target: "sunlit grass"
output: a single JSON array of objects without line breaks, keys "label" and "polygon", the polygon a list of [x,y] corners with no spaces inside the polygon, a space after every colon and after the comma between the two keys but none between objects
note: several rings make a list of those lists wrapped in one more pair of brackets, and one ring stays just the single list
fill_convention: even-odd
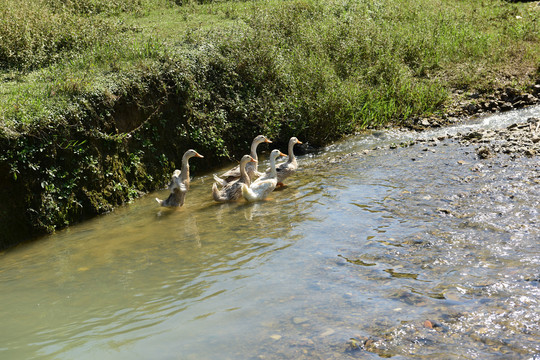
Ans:
[{"label": "sunlit grass", "polygon": [[[274,131],[303,131],[312,138],[324,131],[325,139],[315,139],[323,143],[360,127],[402,121],[412,116],[437,112],[448,99],[453,88],[488,91],[509,80],[496,75],[515,76],[514,83],[524,82],[523,74],[534,74],[540,62],[539,31],[537,23],[540,11],[530,4],[512,4],[502,1],[383,0],[374,2],[297,0],[182,2],[162,0],[126,1],[71,0],[65,7],[59,0],[6,0],[0,11],[11,19],[0,26],[0,61],[2,65],[0,88],[0,119],[8,126],[28,122],[53,121],[58,108],[89,94],[122,92],[127,84],[137,81],[137,76],[161,76],[164,68],[173,71],[190,69],[189,77],[200,83],[191,88],[193,99],[213,99],[213,105],[193,103],[198,112],[210,111],[203,116],[209,121],[219,113],[215,121],[230,124],[256,117],[272,126]],[[259,109],[253,106],[261,101],[265,104]],[[521,71],[514,71],[511,67],[521,67]]]}]

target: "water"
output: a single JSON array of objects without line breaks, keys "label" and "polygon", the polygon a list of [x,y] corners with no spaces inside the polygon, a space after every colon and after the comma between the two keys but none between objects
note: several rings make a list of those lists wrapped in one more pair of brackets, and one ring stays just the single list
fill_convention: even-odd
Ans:
[{"label": "water", "polygon": [[[422,133],[382,132],[345,139],[322,152],[299,157],[300,171],[288,181],[289,188],[274,192],[270,201],[253,204],[216,204],[211,197],[212,174],[195,174],[185,207],[175,211],[158,208],[154,196],[166,197],[166,192],[151,194],[112,213],[0,254],[0,357],[4,359],[333,359],[421,358],[474,359],[497,358],[529,359],[540,357],[540,215],[540,178],[538,158],[477,160],[474,150],[448,140],[395,149],[367,150],[420,137],[432,138],[448,132],[466,132],[464,126]],[[502,127],[540,114],[540,108],[480,119],[466,127]]]}]

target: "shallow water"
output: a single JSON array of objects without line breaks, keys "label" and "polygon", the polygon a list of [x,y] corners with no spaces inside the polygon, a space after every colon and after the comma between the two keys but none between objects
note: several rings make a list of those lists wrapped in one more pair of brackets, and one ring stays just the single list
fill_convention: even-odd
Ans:
[{"label": "shallow water", "polygon": [[212,176],[195,174],[184,208],[174,211],[158,208],[154,196],[167,197],[166,191],[151,194],[111,213],[0,254],[0,359],[266,359],[429,358],[466,359],[505,358],[540,358],[540,175],[538,157],[509,160],[505,156],[478,161],[473,148],[463,147],[451,140],[429,141],[406,148],[367,150],[420,137],[430,139],[448,132],[464,132],[473,127],[502,127],[540,115],[540,108],[479,119],[469,125],[421,133],[381,132],[349,138],[318,153],[299,157],[300,169],[284,190],[274,192],[270,200],[254,204],[215,204],[211,196]]}]

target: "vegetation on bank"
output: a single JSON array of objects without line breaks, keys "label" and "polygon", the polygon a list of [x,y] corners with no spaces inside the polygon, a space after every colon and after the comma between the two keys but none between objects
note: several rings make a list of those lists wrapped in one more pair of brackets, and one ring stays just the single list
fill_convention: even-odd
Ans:
[{"label": "vegetation on bank", "polygon": [[455,89],[488,93],[501,86],[526,87],[540,72],[540,8],[537,3],[512,4],[501,0],[375,0],[196,1],[168,0],[4,0],[0,5],[0,179],[2,204],[15,196],[19,202],[1,207],[2,227],[21,226],[25,231],[9,231],[1,243],[62,227],[79,219],[109,210],[114,206],[162,186],[186,148],[194,147],[208,159],[206,165],[241,155],[255,134],[262,133],[273,139],[286,140],[291,134],[318,146],[365,127],[404,123],[413,117],[443,112]]}]

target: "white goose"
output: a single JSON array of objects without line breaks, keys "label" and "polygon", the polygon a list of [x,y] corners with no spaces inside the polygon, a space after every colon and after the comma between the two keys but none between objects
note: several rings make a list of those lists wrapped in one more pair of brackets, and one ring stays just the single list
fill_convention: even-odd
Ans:
[{"label": "white goose", "polygon": [[286,178],[292,175],[297,171],[298,167],[296,156],[294,154],[294,145],[303,143],[295,137],[291,137],[288,144],[288,160],[285,162],[277,165],[276,167],[278,186],[285,186],[283,182]]},{"label": "white goose", "polygon": [[287,156],[277,149],[274,149],[270,155],[270,171],[259,178],[250,185],[242,184],[242,194],[248,202],[252,202],[262,200],[266,198],[275,188],[277,185],[277,174],[275,164],[276,158],[279,156]]}]

